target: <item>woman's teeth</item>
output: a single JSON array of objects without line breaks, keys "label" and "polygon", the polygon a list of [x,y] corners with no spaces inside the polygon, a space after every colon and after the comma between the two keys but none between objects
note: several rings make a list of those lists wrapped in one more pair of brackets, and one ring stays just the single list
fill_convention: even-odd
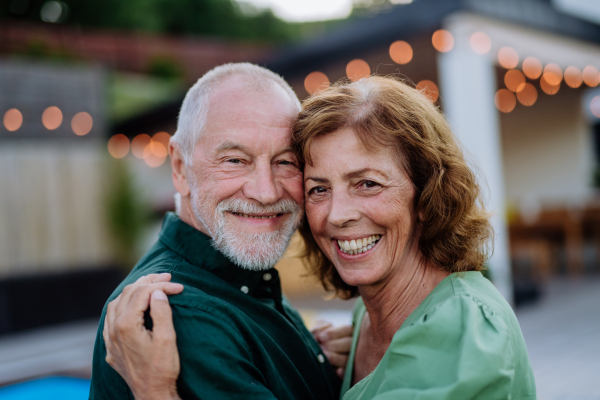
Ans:
[{"label": "woman's teeth", "polygon": [[342,252],[349,255],[353,255],[360,254],[369,250],[378,242],[382,235],[373,235],[368,237],[360,239],[348,241],[346,240],[344,241],[338,240],[339,247]]}]

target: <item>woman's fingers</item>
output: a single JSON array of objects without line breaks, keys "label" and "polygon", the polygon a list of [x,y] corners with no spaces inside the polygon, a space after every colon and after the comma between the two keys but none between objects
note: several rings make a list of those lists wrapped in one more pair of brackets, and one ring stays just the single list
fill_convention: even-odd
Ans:
[{"label": "woman's fingers", "polygon": [[345,326],[333,327],[327,328],[320,331],[317,335],[318,341],[322,343],[332,340],[337,339],[344,337],[351,337],[352,335],[353,327],[350,325],[343,325]]},{"label": "woman's fingers", "polygon": [[153,321],[153,328],[152,333],[153,341],[157,342],[158,345],[170,345],[175,346],[176,340],[176,336],[173,324],[172,315],[172,311],[167,296],[160,290],[156,290],[151,294],[150,305],[150,315]]},{"label": "woman's fingers", "polygon": [[149,274],[141,277],[135,282],[138,283],[146,284],[150,283],[163,282],[170,281],[171,277],[171,273],[161,273],[159,274]]},{"label": "woman's fingers", "polygon": [[311,333],[315,339],[316,340],[318,341],[318,335],[323,331],[328,328],[332,328],[332,324],[324,320],[317,320],[314,324],[313,328],[311,329]]},{"label": "woman's fingers", "polygon": [[343,338],[331,340],[327,342],[321,344],[322,349],[331,352],[346,354],[347,355],[350,350],[352,342],[352,337],[343,337]]},{"label": "woman's fingers", "polygon": [[127,298],[125,297],[115,304],[115,316],[121,323],[125,323],[129,326],[136,321],[143,323],[143,314],[148,309],[151,295],[154,291],[159,290],[167,294],[175,294],[180,293],[183,289],[183,285],[178,283],[166,282],[158,282],[149,284],[134,284]]},{"label": "woman's fingers", "polygon": [[327,351],[323,350],[324,353],[328,359],[331,365],[335,368],[345,368],[347,363],[348,358],[348,354],[343,354],[332,352]]}]

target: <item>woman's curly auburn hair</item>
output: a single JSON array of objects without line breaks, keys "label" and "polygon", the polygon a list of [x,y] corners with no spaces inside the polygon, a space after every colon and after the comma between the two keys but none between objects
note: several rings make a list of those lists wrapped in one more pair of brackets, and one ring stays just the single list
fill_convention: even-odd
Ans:
[{"label": "woman's curly auburn hair", "polygon": [[[313,138],[350,127],[358,136],[364,145],[376,151],[379,146],[394,146],[400,166],[405,169],[415,188],[415,209],[418,213],[421,226],[418,247],[424,257],[438,267],[449,272],[480,271],[492,247],[490,240],[494,235],[480,197],[480,188],[474,174],[468,166],[445,118],[426,96],[414,88],[394,78],[373,76],[351,83],[338,83],[309,98],[305,102],[293,128],[294,145],[301,162],[312,164],[310,149]],[[335,291],[337,296],[348,299],[357,295],[357,288],[346,284],[341,278],[331,261],[327,259],[315,241],[305,218],[300,230],[305,242],[304,260],[311,273],[318,277],[325,289]]]}]

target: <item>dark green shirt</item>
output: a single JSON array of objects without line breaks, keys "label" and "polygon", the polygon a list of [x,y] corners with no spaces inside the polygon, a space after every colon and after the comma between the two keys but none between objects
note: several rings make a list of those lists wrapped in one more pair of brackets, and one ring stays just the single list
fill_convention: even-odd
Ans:
[{"label": "dark green shirt", "polygon": [[[180,396],[184,399],[336,399],[339,395],[339,381],[317,344],[305,327],[299,315],[282,297],[279,276],[275,269],[264,271],[249,271],[236,266],[211,246],[210,238],[180,220],[175,214],[170,213],[166,216],[158,241],[139,262],[129,275],[110,297],[110,302],[129,284],[146,274],[168,272],[172,274],[172,281],[182,283],[185,288],[181,294],[170,297],[180,357],[181,370],[177,384]],[[106,351],[102,335],[106,306],[100,322],[95,345],[90,399],[133,399],[132,393],[120,375],[105,362]]]}]

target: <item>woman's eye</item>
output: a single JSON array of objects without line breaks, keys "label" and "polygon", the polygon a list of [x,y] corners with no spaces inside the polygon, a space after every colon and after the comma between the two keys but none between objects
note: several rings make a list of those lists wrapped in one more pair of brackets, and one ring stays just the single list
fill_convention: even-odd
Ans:
[{"label": "woman's eye", "polygon": [[379,186],[379,184],[373,181],[367,180],[366,180],[362,182],[362,186],[364,186],[366,188],[371,188]]},{"label": "woman's eye", "polygon": [[327,190],[323,187],[318,186],[310,189],[308,193],[309,195],[314,194],[321,194],[326,192]]},{"label": "woman's eye", "polygon": [[289,161],[285,160],[283,160],[279,161],[279,164],[282,165],[291,165],[293,164]]}]

